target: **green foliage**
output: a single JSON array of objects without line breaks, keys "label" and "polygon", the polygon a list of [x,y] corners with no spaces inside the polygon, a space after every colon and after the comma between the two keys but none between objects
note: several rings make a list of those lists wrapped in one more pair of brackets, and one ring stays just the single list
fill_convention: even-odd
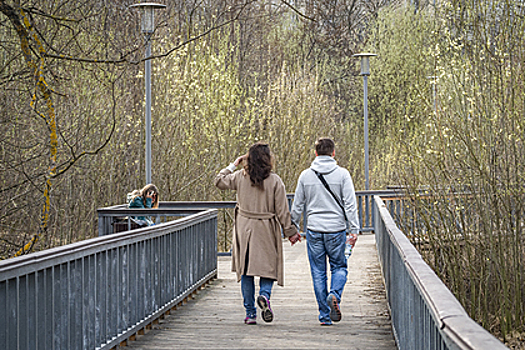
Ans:
[{"label": "green foliage", "polygon": [[[157,74],[155,101],[153,173],[160,175],[158,183],[170,200],[220,199],[225,196],[214,188],[212,179],[219,170],[247,150],[252,143],[261,140],[269,142],[276,156],[277,164],[276,170],[291,191],[300,172],[308,166],[313,157],[312,147],[315,139],[322,135],[327,135],[343,140],[346,133],[344,125],[332,118],[334,105],[322,92],[319,86],[320,72],[289,65],[284,59],[278,68],[268,64],[265,69],[279,72],[272,80],[268,81],[265,91],[259,84],[246,88],[241,85],[238,66],[230,58],[238,55],[234,37],[217,33],[208,40],[198,42],[156,64],[154,70],[165,74]],[[344,140],[340,145],[342,155],[348,154]],[[236,36],[238,28],[234,27]]]},{"label": "green foliage", "polygon": [[[380,124],[386,143],[375,142],[376,147],[383,147],[387,156],[379,161],[399,176],[398,181],[413,194],[418,225],[402,227],[416,244],[421,245],[423,255],[459,299],[471,316],[492,332],[506,340],[513,331],[524,332],[525,316],[525,280],[524,267],[525,259],[523,225],[525,194],[523,112],[524,106],[521,62],[524,56],[522,9],[511,1],[489,2],[447,2],[435,10],[417,12],[399,10],[381,13],[370,43],[380,55],[373,74],[373,86],[380,85],[373,93],[376,99],[373,109],[383,119]],[[427,76],[436,76],[435,109],[432,91]],[[419,197],[420,189],[427,189],[431,197]],[[391,168],[389,158],[396,162]]]},{"label": "green foliage", "polygon": [[417,167],[417,154],[410,148],[417,147],[426,140],[425,129],[426,120],[433,110],[432,77],[434,73],[435,58],[431,54],[434,46],[436,27],[432,18],[425,12],[414,12],[411,8],[400,7],[398,8],[386,8],[382,10],[370,30],[370,39],[364,51],[375,53],[379,56],[370,58],[371,72],[369,83],[369,108],[372,169],[371,173],[375,184],[395,183],[398,181],[399,171],[404,171],[402,164],[408,162]]},{"label": "green foliage", "polygon": [[[160,190],[160,200],[232,200],[235,193],[218,191],[213,185],[214,175],[259,140],[268,141],[276,157],[276,172],[282,177],[289,193],[294,191],[298,176],[314,158],[313,145],[318,136],[331,136],[336,142],[336,157],[340,165],[349,169],[357,189],[363,189],[363,93],[358,61],[350,55],[357,52],[373,52],[369,85],[370,157],[371,188],[380,189],[388,185],[403,185],[412,196],[418,225],[403,228],[474,319],[506,340],[512,332],[525,332],[525,242],[523,232],[525,212],[524,77],[525,22],[522,7],[509,0],[489,1],[447,1],[416,11],[411,7],[391,6],[380,11],[345,9],[348,3],[323,2],[323,6],[305,8],[306,14],[320,19],[314,24],[283,11],[272,12],[270,22],[258,15],[266,10],[265,2],[256,2],[252,10],[257,13],[226,25],[168,55],[153,59],[152,179]],[[48,33],[57,56],[46,57],[45,75],[53,87],[57,120],[59,168],[69,170],[54,180],[48,234],[36,248],[41,249],[97,236],[96,208],[123,203],[128,192],[144,187],[144,87],[143,64],[95,64],[92,57],[142,57],[140,34],[129,21],[130,14],[118,10],[119,2],[109,6],[87,7],[83,21],[70,22],[71,32],[62,30],[59,20],[36,23],[40,33]],[[0,241],[4,258],[28,241],[38,224],[41,185],[48,167],[47,126],[29,107],[35,89],[21,56],[13,53],[17,43],[9,26],[0,26],[0,63],[1,69],[0,114],[1,190],[5,194],[0,217]],[[231,15],[219,1],[214,9],[194,8],[200,20],[181,10],[161,26],[154,35],[153,54],[163,53],[216,20],[220,14]],[[224,211],[220,220],[220,249],[228,250],[232,212]],[[115,132],[107,146],[91,157],[78,158],[84,152],[97,149],[106,140],[115,117]],[[80,18],[74,6],[63,6],[62,18]],[[52,14],[55,4],[47,1],[43,9]],[[113,28],[107,24],[118,18],[123,28]],[[58,54],[87,60],[59,60]],[[360,21],[375,18],[367,28]]]}]

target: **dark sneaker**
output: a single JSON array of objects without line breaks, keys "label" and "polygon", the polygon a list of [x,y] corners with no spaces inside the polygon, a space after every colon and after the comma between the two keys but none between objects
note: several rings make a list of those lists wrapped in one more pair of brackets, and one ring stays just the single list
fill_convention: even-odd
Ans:
[{"label": "dark sneaker", "polygon": [[331,322],[323,321],[325,322],[320,322],[320,325],[323,326],[331,326],[332,324],[332,322]]},{"label": "dark sneaker", "polygon": [[273,318],[274,317],[273,312],[270,306],[270,302],[264,295],[260,295],[257,300],[258,305],[261,309],[261,315],[262,319],[266,322],[272,322]]},{"label": "dark sneaker", "polygon": [[256,323],[256,317],[249,317],[249,316],[245,318],[244,323],[248,325],[255,325]]},{"label": "dark sneaker", "polygon": [[329,313],[330,319],[334,322],[338,322],[340,321],[342,316],[341,313],[337,299],[334,294],[329,294],[326,301],[328,305],[330,308],[330,315]]}]

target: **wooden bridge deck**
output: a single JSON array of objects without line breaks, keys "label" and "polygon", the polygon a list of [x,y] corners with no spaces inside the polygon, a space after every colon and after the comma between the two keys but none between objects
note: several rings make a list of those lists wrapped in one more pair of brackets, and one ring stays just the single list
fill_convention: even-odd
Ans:
[{"label": "wooden bridge deck", "polygon": [[272,308],[276,314],[273,323],[264,323],[258,316],[258,325],[248,326],[243,324],[244,312],[240,290],[240,284],[236,282],[234,274],[230,272],[230,257],[219,257],[218,278],[197,294],[194,298],[162,320],[144,335],[138,336],[135,341],[130,341],[126,348],[133,349],[359,349],[363,350],[370,349],[379,350],[396,348],[393,336],[375,244],[375,235],[360,235],[356,249],[349,260],[349,277],[343,296],[341,307],[343,316],[341,321],[330,327],[321,327],[317,319],[318,313],[309,270],[305,240],[292,247],[285,241],[285,287],[275,286],[272,295]]}]

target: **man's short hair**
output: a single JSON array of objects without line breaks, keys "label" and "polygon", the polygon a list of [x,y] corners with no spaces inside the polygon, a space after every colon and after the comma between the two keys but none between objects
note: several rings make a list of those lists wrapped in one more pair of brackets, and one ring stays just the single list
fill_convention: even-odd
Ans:
[{"label": "man's short hair", "polygon": [[329,138],[320,138],[316,141],[315,145],[315,149],[318,156],[323,155],[333,156],[332,155],[335,149],[335,144],[333,140]]}]

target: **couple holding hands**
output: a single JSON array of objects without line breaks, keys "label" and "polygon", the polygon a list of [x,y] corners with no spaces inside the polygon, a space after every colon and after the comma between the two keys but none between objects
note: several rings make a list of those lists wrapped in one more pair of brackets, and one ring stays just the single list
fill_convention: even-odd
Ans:
[{"label": "couple holding hands", "polygon": [[[315,294],[319,309],[319,323],[326,326],[341,320],[341,313],[339,305],[347,278],[347,260],[345,254],[345,245],[348,230],[350,234],[349,239],[354,243],[360,230],[354,186],[348,170],[338,166],[335,158],[335,143],[329,138],[319,138],[315,144],[315,158],[310,167],[302,172],[298,180],[291,213],[289,209],[284,184],[279,176],[273,172],[274,160],[268,144],[258,142],[251,146],[248,153],[239,157],[227,167],[221,170],[215,179],[215,185],[222,190],[230,189],[237,192],[237,199],[232,247],[232,268],[241,284],[241,288],[246,315],[244,322],[249,325],[256,324],[255,291],[254,277],[258,276],[260,288],[257,303],[261,310],[261,317],[266,322],[272,322],[274,315],[270,302],[273,283],[284,286],[284,258],[280,229],[293,245],[302,239],[298,231],[301,213],[307,218],[306,236],[308,256]],[[330,264],[331,272],[330,290],[327,285],[327,258]],[[240,164],[244,165],[242,169],[235,171]]]}]

